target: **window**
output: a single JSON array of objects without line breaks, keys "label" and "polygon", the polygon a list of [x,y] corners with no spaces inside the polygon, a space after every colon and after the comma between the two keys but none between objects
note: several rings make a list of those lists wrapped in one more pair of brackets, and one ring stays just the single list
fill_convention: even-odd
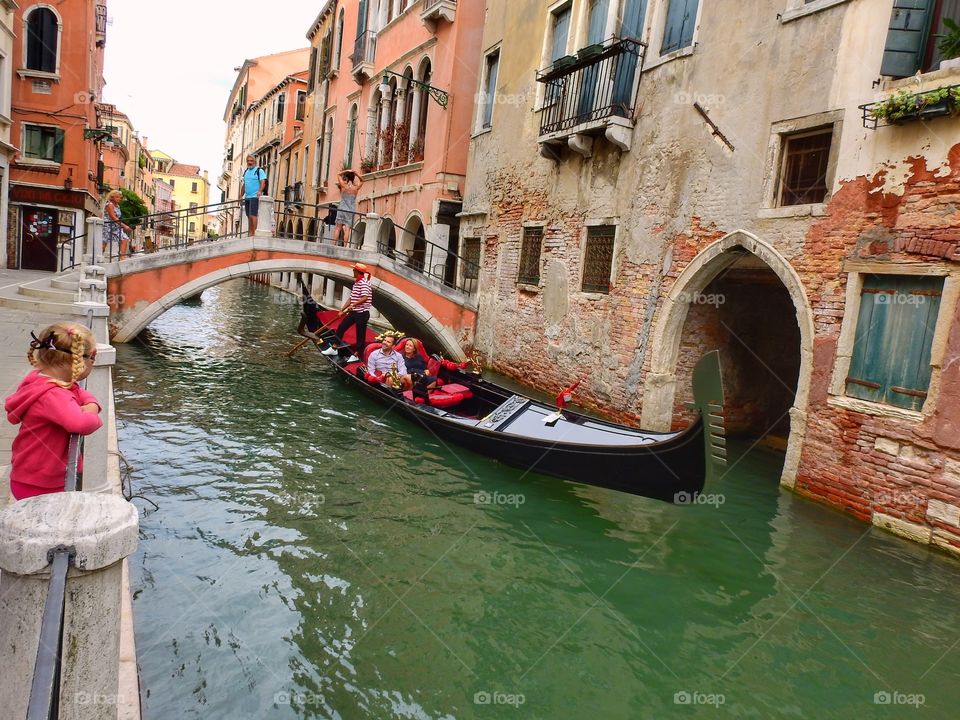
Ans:
[{"label": "window", "polygon": [[937,69],[942,58],[938,46],[941,38],[950,32],[943,22],[946,17],[960,23],[960,0],[894,0],[880,74],[895,77],[908,77],[919,71],[925,72]]},{"label": "window", "polygon": [[340,11],[337,28],[337,33],[336,46],[333,65],[334,69],[339,69],[342,50],[345,20],[344,14],[345,12],[343,8]]},{"label": "window", "polygon": [[324,149],[322,132],[320,136],[316,141],[315,163],[314,170],[313,184],[316,188],[320,185],[320,181],[322,169],[322,161]]},{"label": "window", "polygon": [[316,79],[318,60],[318,48],[315,46],[311,48],[309,64],[308,81],[308,92],[313,92],[316,83]]},{"label": "window", "polygon": [[328,149],[325,166],[324,175],[324,184],[329,184],[331,168],[333,134],[334,130],[334,120],[331,115],[327,120],[326,142]]},{"label": "window", "polygon": [[302,91],[297,91],[296,110],[295,119],[299,121],[304,121],[306,101],[306,92]]},{"label": "window", "polygon": [[192,221],[188,223],[188,231],[190,232],[194,232],[196,228],[195,222]]},{"label": "window", "polygon": [[277,106],[276,115],[276,122],[282,122],[284,118],[285,102],[286,96],[282,92],[277,99],[276,108]]},{"label": "window", "polygon": [[827,193],[827,175],[833,131],[829,128],[783,136],[783,140],[778,197],[778,205],[785,206],[818,203],[823,202]]},{"label": "window", "polygon": [[38,126],[24,124],[24,156],[28,158],[63,163],[64,130],[56,127]]},{"label": "window", "polygon": [[540,263],[543,234],[543,227],[525,227],[523,233],[517,281],[518,284],[538,285],[540,281]]},{"label": "window", "polygon": [[583,277],[581,291],[586,292],[609,293],[616,226],[593,226],[588,228],[584,257]]},{"label": "window", "polygon": [[464,290],[471,293],[476,289],[478,281],[479,275],[481,255],[481,242],[480,238],[465,238],[463,250],[463,270]]},{"label": "window", "polygon": [[668,0],[666,23],[661,48],[661,56],[692,45],[694,30],[696,22],[699,0]]},{"label": "window", "polygon": [[864,279],[854,344],[846,384],[846,392],[848,396],[914,410],[920,410],[927,395],[931,374],[931,347],[939,310],[944,281],[942,277],[881,275],[867,274]]},{"label": "window", "polygon": [[569,4],[552,12],[552,27],[550,61],[551,64],[561,57],[567,54],[566,50],[569,32],[571,12],[571,7]]},{"label": "window", "polygon": [[492,127],[492,118],[493,110],[496,98],[496,89],[500,50],[497,49],[486,56],[484,80],[484,91],[482,113],[482,128],[485,129]]},{"label": "window", "polygon": [[171,188],[175,188],[175,180],[172,178],[168,181]]},{"label": "window", "polygon": [[196,182],[192,182],[191,187],[191,193],[195,193],[194,194],[198,192],[198,183]]},{"label": "window", "polygon": [[352,169],[354,157],[354,148],[356,140],[356,134],[358,118],[358,107],[355,103],[351,108],[347,135],[345,165]]},{"label": "window", "polygon": [[50,8],[40,7],[29,12],[26,24],[26,69],[51,73],[57,72],[59,36],[59,23],[56,14]]}]

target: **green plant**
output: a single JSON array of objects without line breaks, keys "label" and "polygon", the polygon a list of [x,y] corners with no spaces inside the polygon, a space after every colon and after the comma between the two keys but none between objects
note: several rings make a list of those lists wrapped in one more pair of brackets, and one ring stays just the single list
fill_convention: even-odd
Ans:
[{"label": "green plant", "polygon": [[146,155],[141,153],[138,159],[138,164],[140,169],[145,169],[147,165],[147,159]]},{"label": "green plant", "polygon": [[869,111],[871,118],[875,120],[886,120],[890,122],[896,122],[910,116],[918,115],[924,108],[946,101],[950,105],[953,112],[957,111],[957,102],[960,97],[960,93],[957,88],[944,87],[921,93],[915,94],[902,90],[873,106]]},{"label": "green plant", "polygon": [[939,43],[938,48],[944,60],[960,57],[960,24],[950,18],[943,18],[944,25],[950,32],[942,37]]},{"label": "green plant", "polygon": [[360,166],[362,173],[368,173],[372,171],[376,168],[377,161],[375,156],[368,156],[361,159]]},{"label": "green plant", "polygon": [[424,151],[425,145],[423,136],[421,135],[416,138],[410,150],[410,162],[416,162],[422,160],[424,156]]},{"label": "green plant", "polygon": [[121,212],[125,223],[133,227],[140,225],[143,217],[149,214],[149,210],[141,198],[137,194],[130,190],[125,188],[121,188],[122,199],[120,205]]}]

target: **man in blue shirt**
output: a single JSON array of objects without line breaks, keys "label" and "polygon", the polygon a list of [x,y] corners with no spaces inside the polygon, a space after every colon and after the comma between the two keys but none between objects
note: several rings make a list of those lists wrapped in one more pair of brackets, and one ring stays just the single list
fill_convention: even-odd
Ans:
[{"label": "man in blue shirt", "polygon": [[265,190],[267,176],[265,170],[256,166],[256,158],[252,155],[248,155],[246,159],[246,168],[242,177],[244,209],[248,219],[249,236],[253,237],[257,227],[259,208],[259,199]]}]

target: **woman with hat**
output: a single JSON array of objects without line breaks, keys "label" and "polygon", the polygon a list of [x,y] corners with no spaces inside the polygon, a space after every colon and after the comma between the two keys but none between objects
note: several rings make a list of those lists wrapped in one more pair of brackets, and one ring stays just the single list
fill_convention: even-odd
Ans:
[{"label": "woman with hat", "polygon": [[[341,310],[341,314],[346,313],[346,317],[341,322],[336,331],[342,342],[345,333],[351,326],[355,327],[356,337],[356,356],[347,359],[347,363],[362,359],[366,341],[366,330],[372,306],[372,289],[370,279],[370,273],[366,265],[358,262],[352,266],[355,281],[349,298]],[[337,349],[331,347],[322,352],[328,355],[336,354]]]}]

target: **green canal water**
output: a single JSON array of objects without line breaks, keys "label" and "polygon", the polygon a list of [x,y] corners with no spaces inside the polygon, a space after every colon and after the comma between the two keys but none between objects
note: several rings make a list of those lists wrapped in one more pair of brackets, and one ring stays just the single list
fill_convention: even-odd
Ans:
[{"label": "green canal water", "polygon": [[708,490],[714,503],[684,508],[530,474],[445,444],[341,384],[314,351],[286,359],[298,310],[289,297],[243,280],[205,291],[200,304],[176,306],[152,324],[139,342],[120,347],[116,377],[121,450],[135,469],[135,489],[160,505],[142,518],[140,548],[131,561],[137,646],[147,718],[753,718],[954,718],[960,716],[960,564],[777,489],[781,456],[760,449],[735,451],[728,474]]}]

